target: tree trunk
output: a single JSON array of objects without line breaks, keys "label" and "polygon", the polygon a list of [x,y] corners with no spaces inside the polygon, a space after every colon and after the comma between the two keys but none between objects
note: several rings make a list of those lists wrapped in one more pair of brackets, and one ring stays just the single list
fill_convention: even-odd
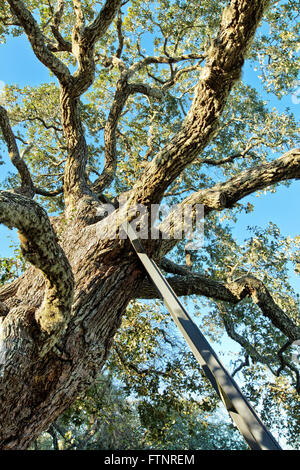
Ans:
[{"label": "tree trunk", "polygon": [[62,413],[74,400],[78,394],[91,384],[105,362],[115,333],[120,325],[122,314],[143,279],[142,270],[139,266],[133,251],[129,249],[128,242],[115,240],[104,242],[98,239],[95,227],[78,226],[74,224],[68,225],[61,236],[61,243],[70,261],[75,277],[75,294],[71,320],[66,332],[51,352],[41,355],[41,344],[45,340],[35,320],[35,315],[43,299],[45,287],[44,277],[36,268],[30,267],[16,283],[16,288],[2,289],[0,297],[11,310],[2,322],[2,336],[0,398],[0,448],[5,449],[24,449]]}]

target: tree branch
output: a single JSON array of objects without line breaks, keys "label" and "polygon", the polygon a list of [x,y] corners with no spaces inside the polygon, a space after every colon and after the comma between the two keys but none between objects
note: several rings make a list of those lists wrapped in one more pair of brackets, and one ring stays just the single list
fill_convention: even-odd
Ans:
[{"label": "tree branch", "polygon": [[21,120],[15,119],[19,122],[33,121],[38,120],[47,130],[52,129],[58,132],[62,132],[62,128],[59,127],[53,124],[47,124],[45,120],[42,117],[38,116],[26,116]]},{"label": "tree branch", "polygon": [[5,191],[0,191],[0,222],[10,228],[14,227],[18,229],[22,252],[24,256],[29,262],[42,271],[46,279],[46,291],[44,301],[42,305],[36,314],[36,320],[39,324],[42,331],[55,336],[64,332],[70,318],[73,299],[74,283],[72,270],[68,261],[62,249],[59,244],[55,233],[46,212],[35,202],[25,197]]},{"label": "tree branch", "polygon": [[106,0],[105,4],[93,22],[85,28],[83,35],[83,40],[93,46],[105,33],[111,24],[115,16],[121,5],[121,0]]},{"label": "tree branch", "polygon": [[105,162],[104,169],[102,173],[93,184],[93,191],[101,192],[111,184],[114,178],[117,166],[116,143],[116,136],[117,126],[128,97],[135,93],[139,93],[159,99],[162,97],[161,91],[151,87],[140,83],[128,84],[127,79],[127,74],[121,77],[117,84],[115,95],[104,130],[105,154]]},{"label": "tree branch", "polygon": [[118,123],[123,109],[127,100],[131,93],[131,89],[126,80],[120,79],[117,84],[116,90],[112,105],[105,125],[104,132],[105,154],[105,161],[104,170],[94,183],[93,186],[93,191],[101,192],[110,185],[114,178],[117,166],[116,143],[116,132]]},{"label": "tree branch", "polygon": [[242,361],[238,367],[232,372],[231,376],[233,377],[241,370],[245,367],[248,367],[250,365],[249,360],[249,355],[247,354],[246,353],[244,361]]},{"label": "tree branch", "polygon": [[149,65],[154,64],[173,64],[184,61],[189,60],[199,60],[203,61],[207,55],[204,54],[185,54],[178,56],[149,56],[145,57],[141,60],[131,65],[128,70],[130,75],[131,76],[140,70]]},{"label": "tree branch", "polygon": [[[66,86],[61,88],[61,99],[62,121],[68,147],[68,156],[65,168],[64,186],[66,206],[75,207],[80,199],[85,197],[94,199],[94,195],[89,187],[86,172],[86,167],[88,156],[88,149],[80,116],[79,104],[79,97],[94,81],[95,70],[94,49],[96,41],[102,37],[110,25],[120,5],[120,0],[107,0],[105,4],[92,24],[85,27],[85,21],[80,0],[73,0],[76,17],[76,22],[73,30],[72,43],[72,50],[78,62],[78,69],[75,73],[72,86]],[[105,168],[102,175],[98,181],[97,189],[104,187],[113,179],[116,165],[115,146],[115,131],[118,119],[118,108],[124,106],[115,100],[105,129],[105,145],[106,149],[105,162]],[[124,90],[116,90],[116,96],[122,98]]]},{"label": "tree branch", "polygon": [[[244,171],[224,183],[220,183],[211,189],[217,193],[218,191],[220,195],[220,201],[223,199],[224,207],[229,208],[233,206],[237,201],[260,189],[265,188],[282,181],[293,179],[300,179],[300,148],[296,148],[288,151],[276,160]],[[200,190],[198,195],[193,195],[195,199],[202,198]],[[211,210],[218,208],[211,206]]]},{"label": "tree branch", "polygon": [[[27,166],[23,158],[27,152],[31,149],[32,145],[28,145],[21,157],[16,141],[16,138],[11,128],[7,112],[1,105],[0,107],[0,127],[7,145],[9,154],[11,161],[18,171],[21,181],[21,188],[14,188],[14,192],[18,193],[27,197],[32,198],[37,194],[47,197],[55,197],[63,192],[63,187],[53,191],[49,191],[36,187],[33,182]],[[48,126],[41,120],[47,129],[52,126]]]},{"label": "tree branch", "polygon": [[295,384],[297,393],[300,393],[300,376],[298,368],[289,362],[283,355],[284,352],[292,345],[292,341],[287,341],[280,349],[277,353],[280,362],[280,366],[276,372],[276,375],[279,376],[284,369],[289,368],[295,374],[296,382]]},{"label": "tree branch", "polygon": [[88,184],[88,178],[86,172],[86,166],[88,158],[88,148],[85,136],[80,113],[80,102],[79,98],[75,97],[70,93],[68,88],[61,88],[60,99],[61,113],[62,123],[67,145],[68,153],[67,159],[64,171],[64,194],[66,207],[71,209],[78,205],[78,200],[86,198],[89,200],[95,198]]},{"label": "tree branch", "polygon": [[[271,321],[273,325],[285,334],[291,341],[295,341],[300,338],[300,326],[296,325],[289,317],[276,303],[262,281],[250,275],[242,277],[230,283],[223,283],[198,273],[187,272],[188,270],[182,267],[178,266],[179,270],[183,275],[177,275],[166,278],[178,296],[195,295],[201,295],[216,300],[228,302],[235,305],[247,297],[251,297],[253,301],[261,310],[263,315]],[[136,298],[150,299],[158,297],[157,291],[150,281],[145,280],[136,294]]]},{"label": "tree branch", "polygon": [[[300,147],[289,151],[274,161],[257,166],[244,171],[223,183],[219,183],[211,188],[203,189],[194,193],[183,200],[180,206],[190,205],[194,207],[198,204],[203,204],[205,216],[212,210],[220,211],[226,208],[231,208],[236,202],[258,190],[265,188],[282,181],[293,179],[300,179]],[[159,228],[163,233],[166,227],[170,227],[170,239],[162,240],[160,246],[160,251],[159,255],[162,257],[175,246],[178,240],[172,239],[172,233],[174,229],[182,224],[180,213],[178,209],[171,212],[167,218],[160,224]]]},{"label": "tree branch", "polygon": [[21,188],[18,188],[17,191],[28,197],[32,198],[34,194],[34,187],[31,176],[25,161],[21,158],[14,134],[11,128],[7,112],[1,105],[0,107],[0,127],[7,145],[9,155],[12,163],[16,168],[20,176],[21,182]]},{"label": "tree branch", "polygon": [[[227,313],[226,308],[222,305],[218,304],[218,306],[226,332],[231,339],[241,345],[244,349],[250,356],[254,362],[258,361],[268,366],[269,370],[275,375],[275,372],[270,365],[270,359],[265,357],[260,354],[257,350],[245,337],[238,333],[235,329],[234,322]],[[235,372],[235,373],[243,367],[248,364],[243,363]]]},{"label": "tree branch", "polygon": [[269,2],[264,0],[257,0],[250,2],[243,0],[232,0],[229,7],[224,11],[218,36],[206,52],[206,63],[200,74],[200,79],[197,86],[192,106],[185,119],[180,130],[166,146],[157,155],[145,171],[143,176],[136,184],[132,192],[133,202],[144,203],[148,201],[154,203],[159,202],[168,186],[178,177],[185,167],[193,161],[206,146],[212,138],[217,129],[219,118],[223,111],[233,85],[240,77],[242,67],[246,53],[254,37],[255,32]]},{"label": "tree branch", "polygon": [[89,25],[85,27],[84,19],[80,5],[80,1],[76,0],[72,2],[74,3],[77,20],[73,31],[72,44],[72,51],[76,58],[78,63],[78,70],[74,73],[75,81],[71,91],[74,96],[79,96],[87,90],[94,80],[95,72],[94,47],[97,41],[104,35],[111,24],[121,4],[121,0],[107,0],[94,21]]},{"label": "tree branch", "polygon": [[58,0],[58,3],[56,11],[54,12],[53,23],[50,27],[53,35],[57,42],[57,45],[53,46],[54,45],[48,45],[49,50],[53,52],[64,51],[68,52],[72,52],[72,44],[68,41],[65,40],[62,36],[59,30],[60,24],[63,16],[65,5],[65,1],[63,0]]},{"label": "tree branch", "polygon": [[39,188],[35,186],[34,185],[34,190],[35,194],[37,194],[46,197],[55,197],[63,193],[63,187],[61,187],[57,189],[52,191],[44,190],[43,188]]},{"label": "tree branch", "polygon": [[71,82],[71,75],[66,65],[57,58],[48,48],[45,43],[43,35],[36,21],[30,11],[25,6],[22,0],[7,0],[13,14],[15,15],[22,26],[31,44],[33,50],[36,56],[58,79],[62,84],[66,85]]},{"label": "tree branch", "polygon": [[130,83],[129,86],[130,90],[130,94],[138,93],[161,100],[162,99],[164,95],[162,91],[159,88],[155,87],[151,87],[150,85],[142,83]]},{"label": "tree branch", "polygon": [[122,17],[121,8],[119,8],[117,20],[117,25],[116,23],[117,29],[118,39],[119,43],[118,48],[116,52],[116,57],[119,58],[121,57],[123,49],[124,43],[124,36],[122,30]]}]

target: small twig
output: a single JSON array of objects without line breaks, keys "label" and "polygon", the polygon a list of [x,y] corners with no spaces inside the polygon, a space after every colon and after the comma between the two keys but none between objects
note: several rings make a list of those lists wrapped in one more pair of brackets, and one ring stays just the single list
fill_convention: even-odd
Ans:
[{"label": "small twig", "polygon": [[247,366],[249,366],[249,356],[246,354],[244,362],[243,360],[240,365],[235,369],[231,375],[232,375],[233,378],[241,369]]}]

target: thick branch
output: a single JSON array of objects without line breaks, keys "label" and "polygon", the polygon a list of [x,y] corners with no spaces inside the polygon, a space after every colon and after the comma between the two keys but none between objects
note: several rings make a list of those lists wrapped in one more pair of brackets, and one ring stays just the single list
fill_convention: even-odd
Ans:
[{"label": "thick branch", "polygon": [[244,171],[223,183],[219,183],[211,188],[201,190],[193,194],[185,199],[181,204],[203,204],[207,213],[212,210],[221,210],[225,208],[231,208],[236,202],[258,190],[266,188],[282,181],[293,179],[300,179],[300,148],[296,148],[287,152],[279,158],[271,162],[254,167]]},{"label": "thick branch", "polygon": [[[298,148],[289,151],[275,161],[257,166],[244,171],[223,183],[219,183],[211,188],[204,189],[194,193],[182,201],[181,206],[189,205],[193,207],[197,204],[202,204],[206,215],[213,210],[221,211],[226,208],[231,208],[236,202],[260,189],[266,188],[282,181],[293,179],[300,179],[300,149]],[[177,226],[182,224],[181,218],[179,217],[180,211],[174,210],[159,227],[162,232],[170,223],[170,235]],[[160,249],[160,256],[163,256],[175,246],[178,240],[169,239],[162,241]]]},{"label": "thick branch", "polygon": [[124,36],[122,30],[122,16],[121,9],[119,9],[118,14],[116,26],[117,28],[118,39],[119,43],[118,48],[116,52],[116,57],[119,58],[121,57],[123,48],[124,46]]},{"label": "thick branch", "polygon": [[44,301],[40,309],[36,314],[36,319],[42,330],[48,333],[63,333],[67,326],[71,313],[73,298],[74,282],[72,270],[68,261],[62,249],[59,244],[55,233],[46,212],[35,202],[25,197],[5,191],[0,191],[0,222],[10,228],[14,227],[18,229],[22,252],[25,257],[29,262],[42,271],[46,279],[46,292]]},{"label": "thick branch", "polygon": [[156,87],[152,87],[146,84],[142,83],[130,83],[129,88],[130,86],[130,92],[131,94],[138,93],[161,100],[164,96],[162,91],[158,88]]},{"label": "thick branch", "polygon": [[46,197],[55,197],[63,193],[63,187],[61,187],[55,190],[51,191],[43,189],[44,188],[39,188],[35,186],[34,189],[35,194],[37,194]]},{"label": "thick branch", "polygon": [[113,20],[121,5],[121,0],[106,0],[105,4],[93,22],[84,29],[83,38],[85,42],[93,46],[106,32]]},{"label": "thick branch", "polygon": [[86,167],[88,156],[88,149],[80,114],[80,102],[79,98],[73,97],[68,88],[61,88],[60,99],[61,112],[62,122],[68,150],[68,155],[64,172],[64,191],[66,207],[74,208],[80,199],[87,197],[93,197],[91,191],[88,186],[86,171]]},{"label": "thick branch", "polygon": [[[167,277],[167,279],[173,289],[178,296],[200,295],[218,300],[227,301],[233,303],[237,303],[237,298],[226,286],[219,282],[200,274],[192,273],[186,276],[178,275]],[[145,280],[136,295],[136,298],[150,299],[159,297],[154,285],[149,280]]]},{"label": "thick branch", "polygon": [[[252,276],[244,276],[230,283],[223,283],[197,273],[187,273],[184,275],[177,275],[166,278],[178,296],[193,295],[201,295],[216,300],[228,302],[235,305],[246,297],[250,296],[255,304],[257,304],[261,310],[263,315],[267,318],[292,341],[294,341],[300,338],[300,326],[295,324],[281,308],[277,305],[263,282]],[[149,299],[158,297],[157,291],[150,281],[145,280],[136,294],[136,298],[140,298]],[[182,273],[184,273],[184,268],[180,267]]]},{"label": "thick branch", "polygon": [[191,108],[184,121],[181,129],[170,142],[154,159],[145,172],[140,181],[135,185],[133,198],[137,202],[144,203],[148,200],[150,202],[159,202],[163,196],[164,191],[178,176],[186,166],[192,162],[206,146],[213,137],[233,84],[240,78],[241,71],[246,53],[253,39],[256,30],[268,4],[266,0],[256,0],[249,2],[245,0],[232,0],[230,5],[224,12],[219,33],[206,54],[206,61],[205,66],[202,70]]},{"label": "thick branch", "polygon": [[58,0],[57,10],[55,11],[53,19],[53,23],[51,26],[51,30],[58,44],[53,46],[48,45],[48,48],[53,52],[59,51],[63,51],[72,52],[72,44],[68,41],[65,40],[62,36],[59,30],[60,24],[63,16],[65,5],[65,1],[63,0]]},{"label": "thick branch", "polygon": [[228,285],[232,293],[240,300],[249,295],[253,301],[261,310],[264,316],[270,319],[274,326],[281,330],[290,340],[295,341],[300,338],[300,327],[298,321],[298,326],[294,324],[294,323],[288,316],[276,303],[268,290],[261,280],[255,278],[255,277],[248,275],[240,278]]},{"label": "thick branch", "polygon": [[[94,22],[85,28],[85,20],[80,1],[73,0],[76,17],[76,22],[73,30],[72,49],[78,63],[78,70],[74,73],[75,80],[71,87],[63,87],[61,91],[61,99],[62,121],[68,147],[68,157],[65,169],[65,176],[64,180],[66,205],[74,207],[82,196],[94,197],[88,186],[86,171],[86,166],[88,155],[88,149],[80,116],[79,103],[79,96],[93,83],[95,71],[94,50],[95,43],[106,31],[110,25],[120,5],[120,0],[107,0]],[[116,167],[115,142],[115,131],[120,112],[127,98],[126,92],[121,85],[121,89],[116,89],[116,96],[105,129],[105,168],[96,185],[98,190],[110,184],[114,176]]]},{"label": "thick branch", "polygon": [[[223,195],[224,207],[229,208],[233,206],[239,200],[260,189],[265,188],[282,181],[293,179],[300,179],[300,148],[296,148],[287,152],[275,161],[251,168],[242,172],[224,183],[220,183],[213,188],[212,188],[215,193],[219,192],[220,196]],[[197,199],[201,200],[201,190],[200,192],[191,197],[191,199]],[[217,209],[211,206],[210,209]]]},{"label": "thick branch", "polygon": [[89,25],[84,28],[84,18],[80,8],[80,4],[77,0],[72,3],[74,3],[77,20],[73,31],[72,44],[72,51],[76,58],[78,63],[78,69],[74,76],[75,80],[71,90],[74,96],[79,96],[87,90],[94,80],[95,72],[94,47],[97,41],[104,35],[111,24],[121,4],[121,0],[106,0],[106,2],[94,21]]}]

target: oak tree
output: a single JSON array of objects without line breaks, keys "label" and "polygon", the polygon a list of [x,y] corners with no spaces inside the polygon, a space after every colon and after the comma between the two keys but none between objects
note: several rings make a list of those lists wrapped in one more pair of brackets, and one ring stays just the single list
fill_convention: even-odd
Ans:
[{"label": "oak tree", "polygon": [[[0,6],[0,37],[25,35],[36,57],[51,72],[50,82],[33,87],[6,86],[0,109],[2,141],[17,172],[6,180],[6,187],[0,193],[0,223],[18,230],[22,255],[29,265],[25,273],[0,289],[0,311],[2,318],[0,394],[0,442],[3,449],[24,449],[92,384],[106,362],[128,304],[135,299],[156,299],[157,293],[146,276],[128,240],[122,236],[121,226],[135,218],[137,205],[150,209],[151,205],[171,201],[179,207],[203,205],[207,230],[205,250],[199,250],[190,266],[183,266],[185,242],[174,235],[182,223],[176,208],[160,223],[161,234],[170,221],[171,237],[144,240],[145,249],[168,275],[168,280],[178,295],[210,300],[210,314],[244,350],[253,374],[259,362],[288,386],[292,383],[294,392],[287,392],[296,405],[299,388],[299,371],[287,354],[291,345],[300,338],[300,330],[297,297],[288,283],[288,261],[297,263],[299,239],[283,238],[274,223],[264,231],[255,227],[245,245],[239,246],[219,216],[233,220],[243,210],[251,212],[251,204],[243,205],[243,199],[252,194],[300,178],[300,151],[297,147],[297,127],[292,113],[271,109],[254,88],[241,79],[245,61],[261,68],[262,80],[267,91],[281,97],[297,78],[297,2],[261,0],[202,1],[167,1],[76,0],[68,1],[5,0]],[[110,236],[117,221],[116,236]],[[107,204],[115,209],[107,213]]]}]

